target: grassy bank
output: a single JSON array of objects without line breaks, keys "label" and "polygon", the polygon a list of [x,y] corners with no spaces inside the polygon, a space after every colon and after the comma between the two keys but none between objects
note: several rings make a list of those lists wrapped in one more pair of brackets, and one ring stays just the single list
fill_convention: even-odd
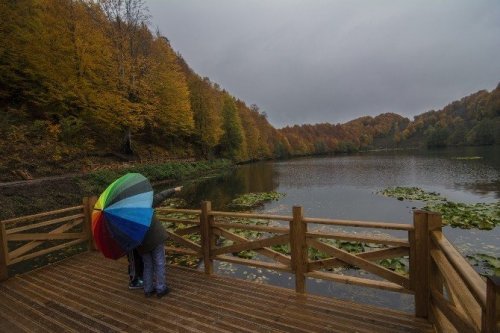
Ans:
[{"label": "grassy bank", "polygon": [[47,181],[37,184],[24,184],[0,189],[0,220],[52,210],[80,204],[84,196],[98,195],[115,179],[129,172],[140,172],[152,182],[168,182],[177,185],[188,179],[193,179],[203,175],[231,168],[234,164],[227,160],[219,159],[210,161],[180,162],[172,162],[157,164],[143,164],[121,168],[99,170],[82,176],[61,180]]}]

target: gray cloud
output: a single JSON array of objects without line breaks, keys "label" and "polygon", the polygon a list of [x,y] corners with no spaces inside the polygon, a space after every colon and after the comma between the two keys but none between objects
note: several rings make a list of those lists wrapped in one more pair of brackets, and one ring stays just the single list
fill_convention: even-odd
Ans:
[{"label": "gray cloud", "polygon": [[347,121],[363,115],[375,115],[385,112],[395,112],[408,117],[433,109],[440,109],[448,103],[481,89],[492,90],[500,80],[500,2],[496,0],[445,0],[441,1],[355,0],[334,1],[320,0],[209,0],[146,0],[151,14],[151,23],[170,39],[172,45],[198,74],[208,77],[248,104],[254,103],[267,112],[270,122],[277,127],[293,124],[327,122],[334,123]]}]

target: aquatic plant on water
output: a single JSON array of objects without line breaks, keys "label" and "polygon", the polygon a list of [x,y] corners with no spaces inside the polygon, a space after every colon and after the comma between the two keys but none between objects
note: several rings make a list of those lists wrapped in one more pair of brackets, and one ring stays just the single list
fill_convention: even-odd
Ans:
[{"label": "aquatic plant on water", "polygon": [[426,205],[421,209],[442,214],[443,224],[464,229],[477,228],[483,230],[490,230],[500,224],[500,202],[490,203],[481,203],[469,204],[452,202],[443,197],[439,193],[433,192],[427,192],[422,189],[415,187],[390,187],[378,192],[384,196],[396,198],[399,200],[416,200],[426,202]]},{"label": "aquatic plant on water", "polygon": [[435,202],[429,203],[422,209],[442,214],[443,223],[455,227],[466,229],[477,228],[483,230],[491,230],[500,224],[500,202],[492,203],[482,203],[470,204],[458,203],[447,201],[449,202]]},{"label": "aquatic plant on water", "polygon": [[426,201],[424,202],[431,201],[446,201],[446,198],[440,196],[440,194],[435,192],[427,192],[420,188],[416,187],[390,187],[376,193],[389,197],[396,198],[401,201],[406,200],[413,200]]},{"label": "aquatic plant on water", "polygon": [[481,253],[476,253],[478,254],[467,255],[467,259],[472,266],[476,266],[481,274],[487,276],[495,275],[496,276],[500,276],[500,257],[496,257],[489,255]]},{"label": "aquatic plant on water", "polygon": [[482,157],[480,156],[466,156],[462,157],[453,157],[450,159],[459,160],[475,160],[482,159]]},{"label": "aquatic plant on water", "polygon": [[273,191],[268,192],[250,193],[241,195],[236,198],[231,202],[229,206],[236,209],[250,209],[261,205],[266,202],[271,201],[276,201],[280,199],[286,195],[284,193],[280,193]]}]

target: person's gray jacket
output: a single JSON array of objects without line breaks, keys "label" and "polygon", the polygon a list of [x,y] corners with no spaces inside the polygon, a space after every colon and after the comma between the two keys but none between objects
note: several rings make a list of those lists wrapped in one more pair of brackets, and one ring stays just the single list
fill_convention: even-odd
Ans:
[{"label": "person's gray jacket", "polygon": [[143,254],[151,251],[160,244],[163,244],[167,240],[168,236],[166,229],[163,226],[161,222],[160,222],[157,217],[154,213],[150,227],[146,234],[142,243],[137,247],[137,251],[141,254]]},{"label": "person's gray jacket", "polygon": [[175,194],[175,189],[171,188],[173,189],[168,189],[160,192],[154,195],[153,200],[152,206],[155,207],[156,207],[162,202],[174,194]]},{"label": "person's gray jacket", "polygon": [[[154,212],[150,227],[147,232],[141,244],[137,247],[137,251],[142,254],[152,251],[156,246],[165,242],[168,237],[167,232],[161,223]],[[169,189],[156,194],[155,193],[153,200],[153,207],[157,206],[166,199],[175,193],[175,189]]]}]

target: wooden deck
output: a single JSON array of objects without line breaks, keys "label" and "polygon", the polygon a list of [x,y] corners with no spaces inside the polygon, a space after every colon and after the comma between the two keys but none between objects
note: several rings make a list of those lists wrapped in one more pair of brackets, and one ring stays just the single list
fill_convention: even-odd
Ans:
[{"label": "wooden deck", "polygon": [[168,282],[172,290],[170,294],[161,299],[155,297],[146,299],[141,290],[128,290],[127,285],[126,261],[113,261],[105,259],[97,251],[78,255],[65,260],[10,279],[0,283],[0,332],[7,332],[233,332],[435,332],[429,323],[410,314],[328,298],[309,295],[301,295],[292,290],[212,275],[184,268],[170,267],[167,272]]}]

